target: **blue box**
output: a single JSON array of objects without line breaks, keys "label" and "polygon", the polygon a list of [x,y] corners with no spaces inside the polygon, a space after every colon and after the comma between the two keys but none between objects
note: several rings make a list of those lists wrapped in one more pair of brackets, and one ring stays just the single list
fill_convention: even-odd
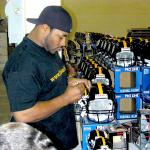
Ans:
[{"label": "blue box", "polygon": [[93,130],[94,130],[98,127],[102,128],[108,126],[112,126],[112,124],[84,124],[83,122],[82,127],[82,150],[88,150],[88,139],[89,133]]},{"label": "blue box", "polygon": [[[111,70],[114,74],[114,82],[113,84],[114,88],[114,92],[117,93],[127,93],[140,92],[140,81],[141,77],[139,76],[141,76],[140,67],[124,67],[126,68],[120,67],[114,67],[116,68],[112,68]],[[133,88],[131,84],[130,87],[123,87],[122,89],[121,85],[125,85],[128,82],[132,84],[133,80],[134,77],[135,83],[134,87]],[[125,73],[133,74],[133,77],[127,78],[127,74]],[[123,74],[122,76],[120,75]]]},{"label": "blue box", "polygon": [[140,97],[140,93],[128,93],[124,94],[115,94],[114,98],[116,105],[116,114],[115,112],[116,119],[120,120],[123,119],[133,119],[137,118],[138,114],[137,116],[137,112],[142,106],[142,102],[140,101],[142,101]]},{"label": "blue box", "polygon": [[143,108],[146,108],[144,107],[148,108],[150,105],[150,94],[141,93],[141,96]]},{"label": "blue box", "polygon": [[142,71],[141,75],[142,73],[142,79],[141,90],[143,94],[150,95],[150,67],[141,67],[141,73]]}]

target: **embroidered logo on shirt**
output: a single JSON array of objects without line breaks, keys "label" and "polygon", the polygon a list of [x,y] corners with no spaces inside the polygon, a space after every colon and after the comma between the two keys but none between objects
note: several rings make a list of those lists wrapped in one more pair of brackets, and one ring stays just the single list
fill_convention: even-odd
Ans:
[{"label": "embroidered logo on shirt", "polygon": [[50,80],[52,82],[53,82],[59,78],[66,70],[66,67],[65,66],[57,72],[58,73],[54,75]]}]

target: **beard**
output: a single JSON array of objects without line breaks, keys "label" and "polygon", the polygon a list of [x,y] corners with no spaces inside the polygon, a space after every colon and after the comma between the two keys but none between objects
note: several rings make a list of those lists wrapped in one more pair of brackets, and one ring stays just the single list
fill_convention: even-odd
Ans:
[{"label": "beard", "polygon": [[52,54],[54,54],[59,51],[62,50],[63,47],[55,47],[51,45],[53,45],[53,41],[50,39],[52,39],[51,35],[51,31],[46,37],[44,41],[44,47],[46,50],[47,51]]},{"label": "beard", "polygon": [[48,41],[49,37],[49,35],[45,38],[44,43],[44,47],[46,50],[47,51],[51,53],[51,54],[55,54],[55,53],[54,49],[56,48],[54,48],[50,45]]}]

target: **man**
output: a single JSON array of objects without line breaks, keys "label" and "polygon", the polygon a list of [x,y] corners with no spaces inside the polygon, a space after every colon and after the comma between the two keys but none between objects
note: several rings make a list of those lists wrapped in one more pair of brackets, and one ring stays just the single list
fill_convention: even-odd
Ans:
[{"label": "man", "polygon": [[67,11],[63,8],[59,6],[47,6],[41,13],[38,19],[28,19],[29,22],[36,24],[33,30],[23,40],[16,48],[15,50],[9,58],[8,62],[7,62],[3,72],[3,76],[4,82],[6,86],[12,114],[12,121],[16,121],[28,123],[34,127],[38,129],[48,136],[53,142],[57,149],[64,150],[68,150],[74,148],[78,143],[77,138],[75,121],[73,103],[79,100],[83,94],[85,89],[86,88],[90,89],[91,84],[88,80],[84,79],[68,79],[65,66],[58,54],[58,50],[59,52],[65,44],[66,37],[72,28],[72,21],[70,16]]}]

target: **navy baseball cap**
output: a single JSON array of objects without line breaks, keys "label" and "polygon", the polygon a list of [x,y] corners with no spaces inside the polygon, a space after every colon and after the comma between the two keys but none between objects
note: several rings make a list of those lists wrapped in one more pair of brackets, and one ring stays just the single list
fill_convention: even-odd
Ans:
[{"label": "navy baseball cap", "polygon": [[39,18],[27,18],[27,21],[34,24],[46,24],[52,28],[53,30],[53,28],[61,30],[65,32],[70,33],[72,28],[72,21],[71,17],[67,11],[63,8],[60,6],[47,6],[47,7],[43,9],[43,10],[39,16]]}]

